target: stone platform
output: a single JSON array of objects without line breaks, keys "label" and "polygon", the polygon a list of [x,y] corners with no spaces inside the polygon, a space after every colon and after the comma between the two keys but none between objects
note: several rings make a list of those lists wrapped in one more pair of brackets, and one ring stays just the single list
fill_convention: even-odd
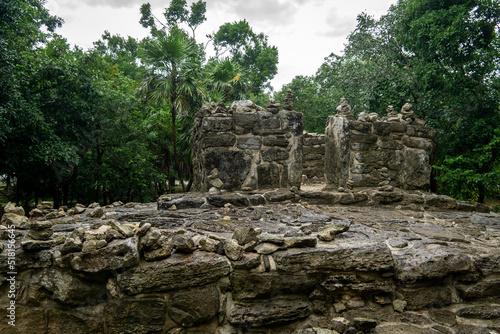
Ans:
[{"label": "stone platform", "polygon": [[[488,207],[475,203],[466,203],[420,191],[408,192],[386,187],[385,191],[373,189],[339,193],[313,189],[212,194],[198,193],[166,195],[159,198],[157,203],[124,205],[120,203],[104,208],[86,208],[77,215],[44,213],[53,219],[26,222],[21,218],[15,233],[18,245],[16,251],[17,271],[16,328],[0,321],[0,333],[11,333],[344,333],[500,333],[500,214],[490,213]],[[7,249],[0,256],[0,307],[5,311],[8,304]],[[2,229],[0,238],[6,246],[9,231]]]}]

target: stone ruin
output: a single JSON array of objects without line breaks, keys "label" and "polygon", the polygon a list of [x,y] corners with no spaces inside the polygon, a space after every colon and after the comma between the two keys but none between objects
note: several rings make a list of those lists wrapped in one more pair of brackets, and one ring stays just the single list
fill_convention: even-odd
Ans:
[{"label": "stone ruin", "polygon": [[[196,184],[199,189],[213,191],[162,195],[156,203],[115,203],[101,208],[98,203],[55,209],[52,202],[43,202],[27,216],[22,208],[9,203],[0,221],[0,307],[4,313],[0,333],[46,334],[61,333],[273,334],[376,334],[397,333],[426,334],[499,334],[500,308],[500,217],[483,204],[465,202],[415,189],[397,190],[398,182],[411,179],[403,158],[399,169],[379,163],[383,157],[399,153],[423,154],[428,147],[414,147],[417,141],[430,142],[431,132],[411,116],[411,108],[407,105],[400,116],[391,111],[386,120],[368,114],[355,121],[346,102],[342,103],[338,114],[329,118],[329,125],[346,125],[344,135],[364,147],[346,147],[349,159],[347,177],[337,177],[330,190],[316,191],[291,188],[300,186],[301,165],[294,164],[293,158],[319,162],[322,149],[327,157],[335,157],[336,147],[321,135],[302,135],[301,114],[293,113],[290,102],[283,109],[271,102],[265,110],[245,101],[230,108],[217,104],[207,105],[197,114],[194,151],[199,177]],[[16,293],[15,304],[16,327],[9,325],[5,313],[12,304],[9,294],[14,284]],[[243,174],[233,166],[240,167],[239,156],[251,166]],[[12,280],[10,261],[14,253],[16,263],[15,284]],[[370,173],[355,173],[361,163],[373,168]],[[368,190],[357,180],[377,178]],[[376,156],[372,162],[359,161],[359,154]],[[411,187],[427,187],[425,182],[414,182]],[[247,190],[253,191],[218,192],[213,190]],[[393,141],[389,148],[382,142]],[[279,186],[287,189],[264,189]],[[308,143],[301,147],[304,137]]]},{"label": "stone ruin", "polygon": [[[160,197],[156,203],[114,203],[103,208],[96,204],[56,209],[46,201],[26,217],[23,209],[8,204],[0,226],[0,304],[4,320],[0,322],[0,333],[46,334],[61,333],[146,333],[189,334],[197,333],[234,334],[363,334],[412,333],[416,334],[471,333],[497,334],[500,317],[500,215],[489,213],[485,205],[461,203],[450,198],[419,192],[410,194],[390,192],[402,198],[372,206],[369,198],[357,199],[346,193],[273,191],[245,192],[169,194]],[[15,310],[15,327],[8,324],[5,314],[12,301],[8,295],[13,283],[16,287]],[[16,281],[11,280],[9,261],[13,250],[9,244],[13,232],[15,237]],[[385,195],[380,191],[367,195],[376,196]]]},{"label": "stone ruin", "polygon": [[207,191],[212,188],[230,191],[242,190],[247,191],[269,188],[281,188],[300,187],[302,172],[302,114],[294,112],[290,102],[285,102],[285,110],[280,110],[280,105],[271,101],[265,109],[254,104],[250,101],[237,101],[230,107],[220,104],[213,103],[203,106],[196,115],[193,133],[193,141],[194,189],[201,191]]},{"label": "stone ruin", "polygon": [[387,117],[380,118],[376,113],[367,114],[362,112],[356,121],[346,100],[342,99],[336,115],[328,117],[326,131],[325,175],[328,186],[336,188],[352,188],[386,186],[391,186],[403,189],[429,189],[431,170],[429,159],[430,152],[433,146],[434,130],[425,126],[423,121],[415,118],[411,104],[405,104],[400,114],[395,113],[393,107],[389,105]]},{"label": "stone ruin", "polygon": [[193,136],[194,189],[201,191],[239,190],[248,191],[263,189],[300,187],[303,180],[325,180],[327,189],[344,190],[378,187],[429,190],[431,167],[429,161],[430,152],[433,146],[434,130],[425,126],[423,121],[416,118],[411,105],[406,103],[399,115],[389,105],[387,117],[380,117],[375,113],[362,113],[356,120],[346,100],[342,99],[336,115],[328,117],[325,135],[303,133],[302,114],[294,112],[289,91],[284,110],[280,110],[280,105],[271,100],[265,110],[249,101],[237,101],[230,107],[213,103],[206,105],[197,112]]}]

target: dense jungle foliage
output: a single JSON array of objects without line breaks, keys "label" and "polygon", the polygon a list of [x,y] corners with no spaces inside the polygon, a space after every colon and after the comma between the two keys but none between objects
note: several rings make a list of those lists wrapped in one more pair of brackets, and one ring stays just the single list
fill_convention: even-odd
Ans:
[{"label": "dense jungle foliage", "polygon": [[[43,0],[3,0],[0,4],[0,180],[2,196],[26,206],[31,202],[51,197],[57,206],[76,202],[153,201],[163,192],[189,191],[192,182],[191,135],[194,114],[202,104],[211,101],[229,103],[236,99],[250,99],[263,106],[272,95],[271,79],[277,74],[278,48],[269,44],[266,34],[254,32],[247,20],[225,24],[212,34],[209,46],[196,41],[196,29],[205,21],[206,3],[200,0],[188,6],[186,0],[171,0],[161,21],[154,16],[148,3],[141,7],[141,24],[150,31],[150,36],[143,40],[104,33],[91,49],[70,48],[66,40],[54,31],[63,24],[63,19],[50,15]],[[273,95],[280,102],[289,87],[293,90],[295,110],[304,113],[305,129],[310,132],[323,132],[327,116],[333,113],[341,97],[346,97],[357,114],[363,111],[384,114],[388,104],[398,108],[406,102],[412,103],[417,115],[437,130],[435,149],[432,153],[435,181],[433,190],[463,199],[483,201],[500,197],[500,3],[492,0],[399,0],[379,21],[365,13],[359,14],[357,27],[350,35],[342,55],[330,54],[314,76],[298,76]],[[215,57],[207,57],[206,49],[214,47]]]}]

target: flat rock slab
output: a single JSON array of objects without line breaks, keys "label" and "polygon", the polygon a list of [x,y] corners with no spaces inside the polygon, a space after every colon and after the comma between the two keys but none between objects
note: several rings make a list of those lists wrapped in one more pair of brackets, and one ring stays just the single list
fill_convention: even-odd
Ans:
[{"label": "flat rock slab", "polygon": [[230,268],[228,261],[225,257],[213,253],[197,252],[190,255],[179,254],[175,254],[165,260],[153,262],[143,262],[138,266],[133,268],[118,275],[117,279],[120,288],[125,292],[133,295],[141,293],[167,291],[200,286],[210,283],[215,282],[220,278],[228,275]]}]

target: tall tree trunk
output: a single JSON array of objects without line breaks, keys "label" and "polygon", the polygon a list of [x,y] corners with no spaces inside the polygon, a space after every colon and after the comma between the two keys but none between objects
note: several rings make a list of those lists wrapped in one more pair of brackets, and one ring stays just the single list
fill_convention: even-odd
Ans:
[{"label": "tall tree trunk", "polygon": [[176,141],[176,111],[174,103],[172,101],[171,105],[172,123],[172,131],[173,149],[174,159],[175,169],[179,178],[183,191],[184,193],[185,191],[185,184],[184,186],[182,171],[179,164],[177,152]]}]

